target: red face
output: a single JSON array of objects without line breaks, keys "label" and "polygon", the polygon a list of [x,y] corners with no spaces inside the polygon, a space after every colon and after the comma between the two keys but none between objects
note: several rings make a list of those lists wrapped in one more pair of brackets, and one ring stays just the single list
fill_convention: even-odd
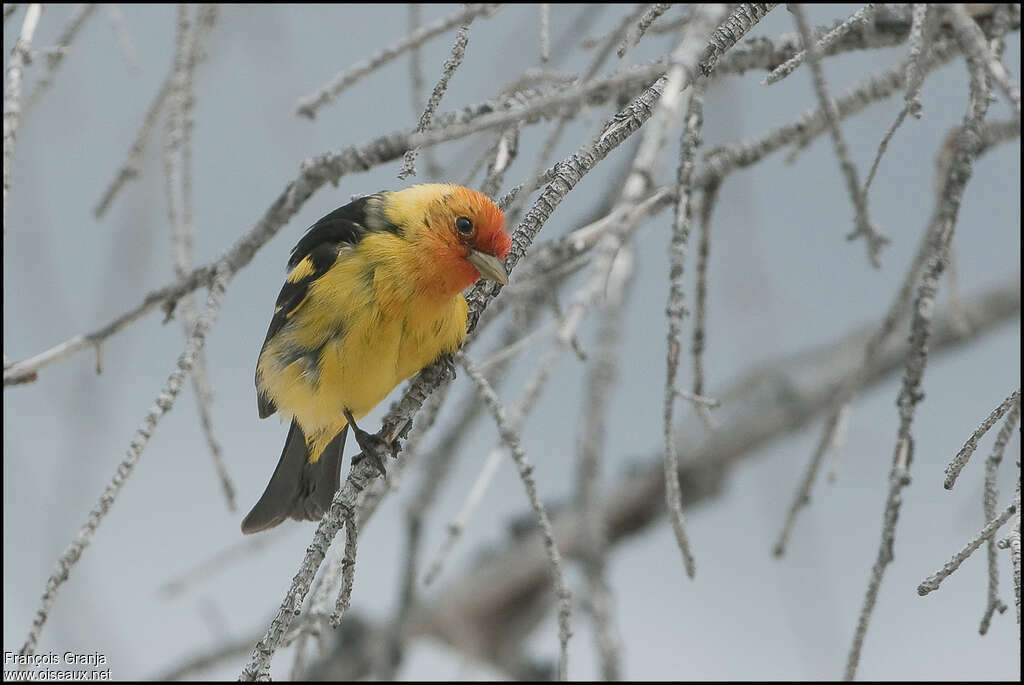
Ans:
[{"label": "red face", "polygon": [[433,207],[428,220],[433,239],[440,243],[433,252],[435,263],[426,268],[432,273],[436,289],[453,293],[460,292],[481,277],[507,284],[507,276],[501,262],[511,249],[511,239],[504,228],[505,222],[504,214],[486,195],[470,189],[453,186],[453,191],[447,194]]}]

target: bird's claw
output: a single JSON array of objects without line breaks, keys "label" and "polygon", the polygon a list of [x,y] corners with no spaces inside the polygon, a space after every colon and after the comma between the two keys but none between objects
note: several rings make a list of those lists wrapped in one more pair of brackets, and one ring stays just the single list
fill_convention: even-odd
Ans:
[{"label": "bird's claw", "polygon": [[378,434],[371,434],[359,428],[349,410],[345,409],[344,414],[353,431],[355,439],[362,452],[353,458],[353,465],[357,464],[365,458],[369,459],[371,464],[382,476],[386,478],[386,469],[384,461],[384,457],[390,453],[393,457],[397,455],[397,446],[389,442]]},{"label": "bird's claw", "polygon": [[444,380],[452,381],[456,379],[456,366],[454,356],[450,354],[444,354],[439,357],[439,361],[442,366],[442,376]]}]

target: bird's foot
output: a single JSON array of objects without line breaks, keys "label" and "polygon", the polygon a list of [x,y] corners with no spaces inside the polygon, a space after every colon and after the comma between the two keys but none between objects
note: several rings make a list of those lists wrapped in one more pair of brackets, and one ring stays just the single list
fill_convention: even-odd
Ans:
[{"label": "bird's foot", "polygon": [[346,407],[344,414],[353,431],[355,439],[362,452],[353,458],[353,465],[357,464],[365,458],[370,459],[370,463],[380,473],[382,477],[386,477],[386,471],[384,457],[390,454],[393,456],[395,447],[378,434],[372,434],[360,429],[350,411]]},{"label": "bird's foot", "polygon": [[456,367],[454,355],[450,354],[443,354],[437,359],[442,366],[442,380],[453,381],[456,379]]}]

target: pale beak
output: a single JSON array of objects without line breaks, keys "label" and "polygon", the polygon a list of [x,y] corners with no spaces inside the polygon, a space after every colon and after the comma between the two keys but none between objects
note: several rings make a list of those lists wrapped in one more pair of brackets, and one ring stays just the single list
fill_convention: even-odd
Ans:
[{"label": "pale beak", "polygon": [[481,277],[490,280],[495,281],[504,285],[508,285],[508,275],[501,261],[496,257],[474,249],[470,249],[469,254],[466,259],[478,269]]}]

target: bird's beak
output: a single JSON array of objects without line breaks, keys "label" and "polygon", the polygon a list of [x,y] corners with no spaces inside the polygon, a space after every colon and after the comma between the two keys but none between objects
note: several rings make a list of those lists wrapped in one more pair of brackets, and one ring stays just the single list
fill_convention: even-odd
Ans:
[{"label": "bird's beak", "polygon": [[498,282],[503,285],[508,285],[508,275],[501,261],[493,256],[471,248],[466,259],[477,268],[482,278]]}]

